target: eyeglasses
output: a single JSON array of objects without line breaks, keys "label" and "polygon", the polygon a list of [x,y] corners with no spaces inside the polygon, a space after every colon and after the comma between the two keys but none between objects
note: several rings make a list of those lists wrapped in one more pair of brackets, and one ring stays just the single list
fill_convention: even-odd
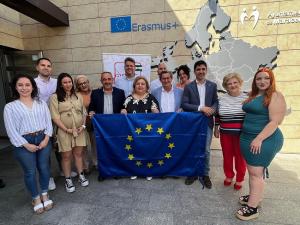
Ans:
[{"label": "eyeglasses", "polygon": [[79,83],[78,82],[78,86],[84,86],[88,84],[88,82],[86,80],[85,82]]}]

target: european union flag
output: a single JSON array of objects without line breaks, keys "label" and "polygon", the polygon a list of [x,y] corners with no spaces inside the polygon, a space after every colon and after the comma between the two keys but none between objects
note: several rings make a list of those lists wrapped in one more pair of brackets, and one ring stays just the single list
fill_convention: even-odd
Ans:
[{"label": "european union flag", "polygon": [[130,32],[131,30],[131,16],[126,16],[124,17],[115,17],[111,18],[111,31],[112,33],[121,32]]},{"label": "european union flag", "polygon": [[98,169],[102,177],[123,176],[199,176],[203,175],[204,169],[205,149],[207,126],[207,118],[203,115],[199,113],[181,112],[183,113],[133,114],[129,114],[125,115],[121,114],[103,115],[98,114],[93,117],[94,130],[96,139],[98,160]]}]

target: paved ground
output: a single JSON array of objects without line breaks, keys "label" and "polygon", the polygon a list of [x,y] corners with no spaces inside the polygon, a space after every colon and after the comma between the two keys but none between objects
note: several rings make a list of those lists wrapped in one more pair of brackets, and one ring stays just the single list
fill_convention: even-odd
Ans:
[{"label": "paved ground", "polygon": [[222,225],[247,224],[267,225],[276,224],[300,224],[300,155],[278,154],[270,169],[270,178],[267,182],[260,218],[250,222],[243,222],[236,219],[234,213],[239,207],[237,199],[241,193],[247,193],[246,187],[240,192],[233,191],[233,187],[223,187],[222,159],[220,151],[214,150],[212,156],[212,175],[213,186],[212,190],[202,189],[198,182],[190,186],[186,186],[183,179],[155,179],[151,181],[140,179],[132,181],[128,179],[112,180],[107,180],[101,183],[96,180],[97,176],[96,171],[89,177],[90,185],[86,188],[79,187],[76,182],[76,192],[71,194],[65,192],[63,185],[63,180],[60,176],[56,178],[57,189],[50,193],[56,205],[53,209],[40,215],[33,215],[29,196],[24,187],[21,171],[10,151],[8,149],[0,151],[0,177],[4,179],[7,185],[4,189],[0,189],[0,224],[25,225],[33,224],[40,225],[79,225],[83,224],[88,225],[193,225],[205,224],[209,225],[218,224]]}]

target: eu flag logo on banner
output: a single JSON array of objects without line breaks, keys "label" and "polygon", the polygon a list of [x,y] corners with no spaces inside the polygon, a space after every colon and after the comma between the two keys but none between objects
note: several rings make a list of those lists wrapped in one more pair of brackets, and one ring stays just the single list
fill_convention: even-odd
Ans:
[{"label": "eu flag logo on banner", "polygon": [[183,112],[181,113],[133,114],[121,115],[123,114],[102,115],[98,114],[93,117],[94,130],[96,139],[98,160],[98,169],[102,177],[123,176],[202,176],[204,172],[205,148],[207,127],[207,118],[199,113],[193,113]]},{"label": "eu flag logo on banner", "polygon": [[123,17],[115,17],[111,18],[111,31],[112,33],[121,32],[131,32],[131,16],[127,16]]}]

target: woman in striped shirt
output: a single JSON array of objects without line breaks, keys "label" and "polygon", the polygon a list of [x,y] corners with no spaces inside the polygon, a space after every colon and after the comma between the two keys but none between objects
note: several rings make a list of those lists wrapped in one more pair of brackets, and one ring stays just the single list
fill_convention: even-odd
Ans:
[{"label": "woman in striped shirt", "polygon": [[244,159],[241,153],[240,146],[240,134],[245,113],[242,109],[242,104],[248,96],[240,90],[243,82],[238,73],[231,73],[223,77],[223,86],[227,92],[227,93],[220,97],[219,100],[218,115],[216,116],[216,120],[214,134],[215,137],[220,139],[223,155],[223,166],[225,177],[224,186],[230,186],[235,175],[233,168],[233,159],[234,163],[236,172],[236,181],[234,185],[234,189],[238,190],[242,188],[242,183],[243,183],[246,170],[246,164]]},{"label": "woman in striped shirt", "polygon": [[[53,201],[49,199],[48,192],[49,177],[50,175],[49,160],[51,149],[51,145],[48,138],[52,136],[52,125],[50,113],[47,104],[43,101],[38,99],[38,88],[33,78],[27,75],[20,75],[13,80],[12,85],[13,96],[17,99],[7,104],[4,109],[4,119],[6,130],[11,142],[14,146],[14,153],[15,157],[20,163],[24,173],[25,184],[32,197],[33,209],[35,213],[39,214],[46,210],[50,210],[53,206]],[[39,173],[39,184],[41,192],[39,192],[37,185],[36,169]]]}]

